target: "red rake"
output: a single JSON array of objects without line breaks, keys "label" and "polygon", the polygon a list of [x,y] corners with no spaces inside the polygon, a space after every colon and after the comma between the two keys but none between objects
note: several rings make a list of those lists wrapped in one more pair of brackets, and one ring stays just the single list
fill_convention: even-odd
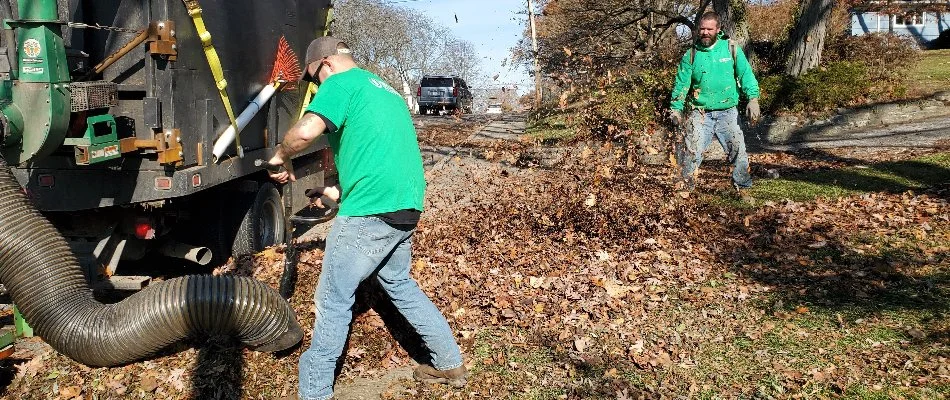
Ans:
[{"label": "red rake", "polygon": [[[279,292],[284,299],[288,299],[293,295],[297,278],[297,270],[298,252],[293,243],[293,237],[294,225],[291,219],[293,212],[291,198],[293,198],[293,185],[287,185],[283,196],[285,219],[285,228],[284,237],[286,247],[284,265],[284,269],[281,275],[279,286]],[[270,80],[277,90],[295,90],[302,76],[302,72],[299,59],[290,46],[285,37],[282,36],[279,41],[276,58]]]},{"label": "red rake", "polygon": [[302,78],[302,71],[299,59],[290,46],[285,37],[282,36],[279,41],[275,62],[270,81],[275,83],[282,90],[295,90],[297,87],[297,82]]}]

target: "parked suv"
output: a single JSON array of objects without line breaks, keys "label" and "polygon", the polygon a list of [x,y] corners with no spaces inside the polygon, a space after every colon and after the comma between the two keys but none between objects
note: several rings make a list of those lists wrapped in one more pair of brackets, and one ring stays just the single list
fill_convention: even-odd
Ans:
[{"label": "parked suv", "polygon": [[463,113],[472,113],[473,97],[469,88],[464,80],[456,76],[446,76],[426,75],[423,78],[417,92],[420,114],[425,114],[429,111],[433,111],[437,112],[441,110],[452,111],[458,110]]}]

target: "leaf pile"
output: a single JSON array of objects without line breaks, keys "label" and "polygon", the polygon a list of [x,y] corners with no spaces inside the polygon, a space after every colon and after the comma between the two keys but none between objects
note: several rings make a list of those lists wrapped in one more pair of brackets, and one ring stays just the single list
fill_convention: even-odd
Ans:
[{"label": "leaf pile", "polygon": [[[950,222],[946,195],[865,195],[831,201],[775,204],[745,212],[705,205],[675,195],[664,170],[626,169],[609,159],[561,170],[531,171],[494,167],[460,166],[479,188],[460,208],[429,215],[417,236],[417,278],[441,300],[439,305],[471,343],[475,367],[487,374],[475,378],[474,392],[502,397],[548,389],[575,398],[718,392],[726,397],[823,391],[894,390],[891,386],[947,388],[947,325]],[[523,360],[541,357],[528,367]],[[532,376],[545,377],[540,386]]]},{"label": "leaf pile", "polygon": [[[672,188],[670,172],[664,168],[630,167],[615,147],[576,148],[576,157],[542,160],[529,169],[470,157],[454,157],[428,174],[426,212],[414,238],[413,274],[453,326],[473,376],[463,390],[405,382],[386,388],[383,398],[623,399],[671,397],[772,398],[856,396],[941,398],[950,393],[950,210],[948,190],[938,188],[925,193],[867,194],[831,200],[767,203],[759,208],[741,209],[705,203],[702,196],[681,196]],[[309,343],[313,320],[312,296],[321,264],[320,242],[297,245],[301,253],[297,291],[291,301],[305,330],[304,346],[278,356],[241,350],[225,338],[182,344],[157,359],[117,368],[88,369],[54,353],[30,350],[25,343],[13,359],[16,373],[3,396],[13,399],[135,398],[140,399],[280,399],[295,392],[297,359]],[[339,388],[356,378],[380,379],[388,371],[427,360],[424,349],[379,290],[368,284],[359,293]],[[278,247],[220,269],[218,273],[251,275],[276,287],[283,265],[283,251]],[[777,161],[807,168],[834,168],[832,161],[809,165],[809,155],[772,155]],[[529,151],[500,146],[498,151],[522,159]],[[711,180],[726,180],[725,174],[714,167]]]}]

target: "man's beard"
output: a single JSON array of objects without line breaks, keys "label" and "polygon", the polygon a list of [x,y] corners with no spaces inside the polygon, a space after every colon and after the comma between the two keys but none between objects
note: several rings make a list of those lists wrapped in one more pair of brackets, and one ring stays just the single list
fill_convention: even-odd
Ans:
[{"label": "man's beard", "polygon": [[705,47],[710,47],[716,42],[717,38],[716,36],[712,36],[710,37],[700,37],[700,44],[701,44]]}]

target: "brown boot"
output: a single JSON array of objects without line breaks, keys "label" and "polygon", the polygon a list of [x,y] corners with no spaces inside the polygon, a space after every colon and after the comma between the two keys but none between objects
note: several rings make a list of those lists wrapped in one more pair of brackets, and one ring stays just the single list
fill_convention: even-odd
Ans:
[{"label": "brown boot", "polygon": [[414,369],[413,376],[415,380],[425,383],[437,383],[446,384],[456,388],[461,388],[465,386],[468,373],[464,365],[453,369],[442,371],[438,370],[431,366],[426,364],[421,364]]}]

